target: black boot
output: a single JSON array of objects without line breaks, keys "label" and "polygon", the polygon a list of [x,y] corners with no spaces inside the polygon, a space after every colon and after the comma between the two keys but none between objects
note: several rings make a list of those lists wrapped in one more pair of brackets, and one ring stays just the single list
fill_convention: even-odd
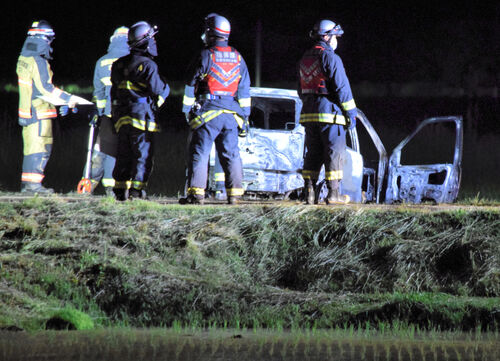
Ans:
[{"label": "black boot", "polygon": [[191,194],[186,197],[180,198],[178,202],[181,204],[186,205],[184,204],[203,205],[204,203],[204,196],[198,195],[193,195]]},{"label": "black boot", "polygon": [[129,192],[128,197],[129,200],[138,199],[146,199],[146,191],[143,189],[130,188]]},{"label": "black boot", "polygon": [[115,199],[118,201],[126,201],[128,198],[128,191],[127,189],[117,188],[113,188],[114,196],[115,194]]},{"label": "black boot", "polygon": [[46,188],[41,185],[41,183],[26,182],[22,182],[21,187],[21,193],[36,194],[50,194],[54,193],[54,190],[50,188]]}]

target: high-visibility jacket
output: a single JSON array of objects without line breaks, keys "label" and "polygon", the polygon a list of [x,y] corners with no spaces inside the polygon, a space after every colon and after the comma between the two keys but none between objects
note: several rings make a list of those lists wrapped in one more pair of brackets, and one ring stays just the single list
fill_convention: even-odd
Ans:
[{"label": "high-visibility jacket", "polygon": [[18,76],[19,94],[19,124],[22,126],[27,126],[36,122],[39,120],[53,118],[57,117],[57,111],[54,105],[41,99],[40,96],[48,96],[52,99],[66,104],[72,95],[58,88],[52,84],[53,73],[49,64],[50,56],[50,46],[45,40],[34,37],[28,37],[25,42],[18,60],[16,70]]},{"label": "high-visibility jacket", "polygon": [[130,54],[120,58],[113,63],[111,71],[111,83],[112,115],[116,131],[119,131],[120,127],[126,124],[129,124],[136,128],[144,131],[155,132],[160,131],[160,127],[156,120],[156,111],[164,102],[170,91],[169,87],[165,80],[160,76],[156,62],[150,57],[136,50],[132,50]]},{"label": "high-visibility jacket", "polygon": [[251,108],[250,87],[250,79],[247,66],[243,58],[237,50],[227,45],[227,41],[217,41],[213,46],[202,50],[200,55],[195,62],[189,66],[183,101],[183,112],[189,114],[196,101],[201,106],[195,113],[191,126],[193,128],[209,121],[222,112],[229,112],[237,115],[236,120],[240,126],[244,119],[249,117]]},{"label": "high-visibility jacket", "polygon": [[313,122],[318,122],[344,125],[348,124],[344,116],[355,118],[357,110],[348,79],[341,59],[326,42],[321,41],[305,52],[299,63],[299,72],[300,86],[298,91],[303,103],[300,119],[300,123]]},{"label": "high-visibility jacket", "polygon": [[127,43],[127,36],[119,36],[121,37],[116,37],[110,42],[107,53],[96,61],[94,73],[93,84],[94,88],[93,95],[93,100],[96,104],[99,116],[105,115],[111,118],[111,102],[110,98],[111,82],[111,68],[113,63],[119,58],[129,54],[129,47]]}]

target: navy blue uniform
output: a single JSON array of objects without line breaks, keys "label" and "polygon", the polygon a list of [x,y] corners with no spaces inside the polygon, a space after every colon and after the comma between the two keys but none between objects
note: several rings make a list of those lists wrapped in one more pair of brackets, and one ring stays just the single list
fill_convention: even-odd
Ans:
[{"label": "navy blue uniform", "polygon": [[158,132],[160,128],[156,120],[156,111],[163,103],[169,92],[169,87],[159,74],[157,65],[152,58],[139,51],[132,49],[130,54],[119,59],[113,63],[111,74],[111,86],[112,115],[115,129],[118,134],[118,143],[116,164],[113,173],[115,184],[114,190],[116,194],[127,188],[127,182],[131,182],[132,189],[145,190],[152,168],[154,147],[153,136],[154,132]]},{"label": "navy blue uniform", "polygon": [[[211,149],[214,142],[225,176],[226,191],[228,196],[241,196],[244,191],[242,185],[242,167],[238,145],[238,127],[243,127],[250,114],[250,79],[245,61],[236,49],[228,46],[227,41],[219,40],[211,47],[202,50],[200,56],[188,71],[188,75],[183,102],[183,111],[188,119],[192,134],[189,146],[188,177],[188,195],[200,198],[204,197],[207,180],[208,161]],[[199,104],[198,108],[193,106]]]},{"label": "navy blue uniform", "polygon": [[324,41],[318,41],[312,48],[306,51],[299,63],[299,73],[300,81],[299,94],[303,102],[300,119],[300,123],[306,128],[304,164],[302,175],[305,180],[317,180],[323,163],[325,166],[325,180],[330,181],[340,181],[343,177],[343,163],[346,145],[345,135],[349,120],[356,117],[357,111],[348,79],[342,62],[339,56],[335,54],[331,46]]}]

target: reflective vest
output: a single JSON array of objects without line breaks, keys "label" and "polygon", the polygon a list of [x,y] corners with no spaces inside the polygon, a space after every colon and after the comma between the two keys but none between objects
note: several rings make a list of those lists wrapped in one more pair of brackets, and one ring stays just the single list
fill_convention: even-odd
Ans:
[{"label": "reflective vest", "polygon": [[302,58],[300,62],[299,69],[301,89],[303,94],[328,94],[328,91],[326,87],[326,77],[321,67],[320,54],[324,51],[323,47],[316,45],[313,49],[307,52]]},{"label": "reflective vest", "polygon": [[199,92],[200,94],[207,93],[219,96],[230,96],[234,97],[238,89],[238,85],[241,77],[240,73],[241,55],[233,48],[229,46],[225,47],[219,47],[217,46],[210,49],[211,66],[205,78],[200,83]]}]

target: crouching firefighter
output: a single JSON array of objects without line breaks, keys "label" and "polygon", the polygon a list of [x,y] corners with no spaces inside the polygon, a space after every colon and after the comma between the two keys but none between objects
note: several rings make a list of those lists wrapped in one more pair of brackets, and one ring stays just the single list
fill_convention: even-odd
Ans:
[{"label": "crouching firefighter", "polygon": [[[113,172],[115,184],[113,189],[116,199],[122,201],[128,199],[147,197],[145,190],[152,170],[154,147],[154,133],[159,131],[160,127],[156,120],[156,112],[169,94],[169,87],[165,80],[160,76],[157,65],[153,58],[158,55],[155,38],[158,31],[157,26],[153,27],[145,21],[140,21],[131,26],[128,33],[128,42],[130,49],[130,54],[120,58],[113,63],[111,71],[111,85],[112,116],[115,130],[118,134],[118,141],[116,163]],[[128,191],[128,185],[131,181],[131,186]]]},{"label": "crouching firefighter", "polygon": [[303,102],[300,118],[300,122],[305,128],[305,143],[304,164],[302,173],[305,183],[305,195],[307,204],[318,203],[316,185],[322,165],[325,167],[325,179],[328,189],[327,204],[348,203],[349,197],[339,194],[339,186],[343,176],[343,166],[346,149],[346,129],[355,129],[357,110],[352,94],[349,82],[341,59],[334,51],[337,46],[337,38],[343,34],[342,27],[329,20],[320,20],[314,26],[310,36],[314,42],[313,46],[305,52],[299,63],[299,77],[300,81],[299,94]]},{"label": "crouching firefighter", "polygon": [[244,192],[242,185],[243,172],[238,143],[238,135],[246,135],[251,102],[250,95],[250,80],[247,66],[243,58],[236,49],[228,45],[228,40],[231,30],[229,21],[225,17],[212,13],[205,18],[205,28],[202,37],[205,47],[189,68],[183,101],[183,111],[186,115],[191,131],[189,147],[189,153],[187,179],[187,196],[178,200],[182,204],[203,204],[207,182],[208,164],[211,149],[214,143],[223,170],[228,204],[235,204]]},{"label": "crouching firefighter", "polygon": [[[55,37],[55,33],[51,25],[46,20],[39,20],[32,23],[18,59],[16,71],[18,76],[19,94],[19,123],[23,128],[22,132],[23,142],[23,159],[21,181],[21,192],[34,193],[53,193],[53,189],[43,187],[44,171],[51,154],[53,142],[52,119],[57,117],[56,107],[50,103],[41,99],[44,95],[59,104],[68,104],[73,108],[76,102],[72,99],[72,95],[56,87],[52,83],[53,74],[50,65],[52,49],[51,44]],[[61,106],[61,115],[67,114],[67,105],[64,111]]]}]

